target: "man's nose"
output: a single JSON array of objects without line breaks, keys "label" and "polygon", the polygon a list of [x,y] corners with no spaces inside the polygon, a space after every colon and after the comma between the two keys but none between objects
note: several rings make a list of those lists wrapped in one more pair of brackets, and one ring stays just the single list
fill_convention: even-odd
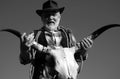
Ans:
[{"label": "man's nose", "polygon": [[49,19],[53,19],[55,17],[53,15],[49,15]]}]

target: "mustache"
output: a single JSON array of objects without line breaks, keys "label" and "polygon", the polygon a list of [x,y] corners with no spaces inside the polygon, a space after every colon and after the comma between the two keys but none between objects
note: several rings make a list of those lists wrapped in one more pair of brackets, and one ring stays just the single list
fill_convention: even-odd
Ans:
[{"label": "mustache", "polygon": [[55,23],[56,21],[56,19],[52,18],[54,19],[47,19],[48,22],[52,22]]},{"label": "mustache", "polygon": [[55,24],[57,22],[53,21],[47,21],[47,24],[51,24],[51,23]]}]

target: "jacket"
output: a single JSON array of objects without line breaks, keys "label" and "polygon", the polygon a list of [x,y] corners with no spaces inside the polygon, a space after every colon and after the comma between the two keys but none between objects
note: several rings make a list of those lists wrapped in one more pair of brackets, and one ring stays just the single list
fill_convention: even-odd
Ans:
[{"label": "jacket", "polygon": [[[25,47],[24,46],[25,50],[24,55],[21,51],[20,58],[21,65],[22,64],[29,64],[29,63],[31,64],[31,68],[30,73],[31,79],[42,79],[44,75],[46,75],[52,78],[52,79],[58,74],[54,69],[51,75],[47,74],[44,73],[45,66],[44,66],[46,59],[45,59],[47,56],[47,54],[43,52],[40,53],[36,50],[31,48]],[[64,47],[71,47],[76,45],[76,41],[73,37],[73,36],[72,32],[68,29],[65,28],[61,26],[60,25],[59,30],[61,33],[62,37],[63,37],[61,41],[61,45]],[[35,30],[31,33],[34,33],[35,39],[38,43],[44,45],[42,46],[46,46],[48,45],[45,37],[45,32],[46,30],[43,26],[42,28],[38,30]],[[75,54],[75,58],[78,63],[79,64],[83,58],[83,60],[86,60],[86,50],[82,50],[84,49],[80,50],[75,52],[79,52]],[[55,63],[51,63],[51,67],[53,64]],[[82,56],[82,59],[79,57]],[[78,71],[79,73],[79,70]]]}]

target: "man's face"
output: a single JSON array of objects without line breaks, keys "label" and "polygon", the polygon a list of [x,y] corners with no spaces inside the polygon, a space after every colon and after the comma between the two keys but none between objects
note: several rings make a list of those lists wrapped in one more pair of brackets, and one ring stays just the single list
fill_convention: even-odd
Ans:
[{"label": "man's face", "polygon": [[53,29],[59,26],[59,24],[61,17],[60,12],[45,12],[47,13],[43,13],[41,17],[42,20],[44,25],[49,27],[49,28]]}]

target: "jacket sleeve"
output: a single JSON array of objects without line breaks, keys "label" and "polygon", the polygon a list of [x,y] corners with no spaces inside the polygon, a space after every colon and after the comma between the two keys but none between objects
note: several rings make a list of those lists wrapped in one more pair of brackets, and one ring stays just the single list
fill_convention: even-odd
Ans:
[{"label": "jacket sleeve", "polygon": [[32,58],[32,56],[30,52],[31,48],[28,47],[24,45],[21,45],[20,49],[21,47],[20,52],[19,59],[20,57],[20,63],[25,65],[31,62]]},{"label": "jacket sleeve", "polygon": [[31,63],[32,57],[32,52],[33,54],[32,49],[32,48],[27,46],[24,41],[21,41],[20,46],[20,56],[19,54],[20,63],[25,65]]}]

